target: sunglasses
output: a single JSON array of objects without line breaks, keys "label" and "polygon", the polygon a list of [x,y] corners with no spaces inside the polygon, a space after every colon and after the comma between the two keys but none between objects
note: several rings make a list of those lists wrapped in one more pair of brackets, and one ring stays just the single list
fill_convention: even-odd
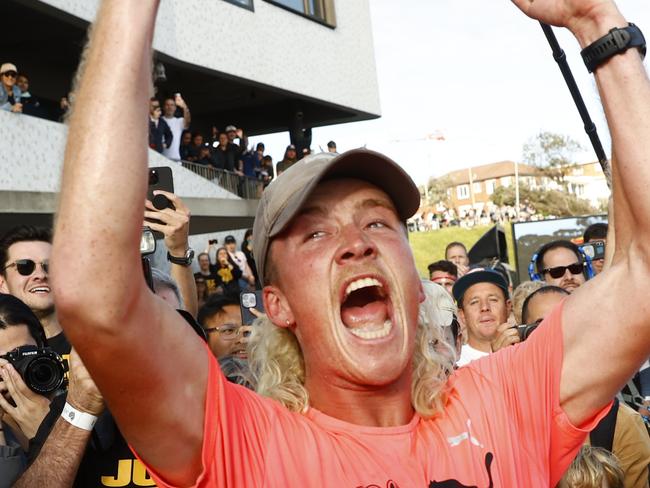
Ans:
[{"label": "sunglasses", "polygon": [[[18,273],[23,276],[30,276],[34,272],[37,263],[30,259],[20,259],[8,265],[4,268],[5,270],[11,267],[15,267]],[[49,261],[42,261],[40,264],[45,274],[49,274]]]},{"label": "sunglasses", "polygon": [[577,275],[583,272],[584,268],[584,263],[574,263],[567,266],[560,266],[549,268],[542,270],[543,274],[549,273],[552,278],[557,279],[562,277],[568,268],[570,274]]},{"label": "sunglasses", "polygon": [[15,78],[17,77],[17,72],[13,71],[8,71],[1,74],[3,75],[3,76]]}]

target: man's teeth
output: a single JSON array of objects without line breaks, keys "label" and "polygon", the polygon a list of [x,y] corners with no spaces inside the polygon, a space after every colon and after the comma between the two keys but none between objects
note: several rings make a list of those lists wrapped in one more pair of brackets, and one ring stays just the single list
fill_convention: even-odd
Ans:
[{"label": "man's teeth", "polygon": [[372,278],[365,278],[359,279],[354,281],[348,285],[345,291],[345,297],[349,296],[353,292],[360,289],[370,287],[380,287],[384,286],[376,279]]},{"label": "man's teeth", "polygon": [[365,339],[378,339],[384,337],[388,335],[391,329],[392,324],[391,320],[387,319],[384,323],[382,327],[379,329],[372,325],[360,328],[348,329],[350,333],[360,338]]},{"label": "man's teeth", "polygon": [[30,292],[35,293],[42,292],[47,293],[51,292],[50,291],[49,287],[37,287],[32,289],[31,288]]}]

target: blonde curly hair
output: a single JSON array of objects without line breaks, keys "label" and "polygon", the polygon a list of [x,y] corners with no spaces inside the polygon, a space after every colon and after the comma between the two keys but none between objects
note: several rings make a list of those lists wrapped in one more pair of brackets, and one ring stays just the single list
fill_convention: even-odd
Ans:
[{"label": "blonde curly hair", "polygon": [[[309,405],[309,394],[304,385],[305,375],[304,359],[300,345],[294,334],[289,329],[276,326],[264,315],[256,320],[253,334],[249,343],[249,362],[257,383],[256,391],[260,394],[278,401],[291,411],[305,412]],[[411,390],[412,405],[418,414],[425,418],[432,417],[443,409],[447,396],[447,380],[452,371],[455,360],[453,347],[446,342],[442,329],[444,319],[437,311],[439,301],[445,299],[438,291],[449,297],[441,287],[433,283],[426,282],[425,287],[426,300],[420,307],[413,360],[413,370]]]}]

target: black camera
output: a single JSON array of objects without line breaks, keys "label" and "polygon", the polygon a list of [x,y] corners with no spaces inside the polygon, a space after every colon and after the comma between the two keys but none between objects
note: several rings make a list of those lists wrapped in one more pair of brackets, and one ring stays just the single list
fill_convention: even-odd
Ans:
[{"label": "black camera", "polygon": [[538,320],[530,324],[517,325],[517,327],[520,339],[521,342],[525,341],[540,324],[542,320]]},{"label": "black camera", "polygon": [[67,382],[65,375],[66,371],[66,367],[61,357],[55,352],[49,348],[40,348],[28,345],[19,347],[0,357],[8,361],[20,375],[28,387],[33,391],[42,395],[46,395],[66,386]]}]

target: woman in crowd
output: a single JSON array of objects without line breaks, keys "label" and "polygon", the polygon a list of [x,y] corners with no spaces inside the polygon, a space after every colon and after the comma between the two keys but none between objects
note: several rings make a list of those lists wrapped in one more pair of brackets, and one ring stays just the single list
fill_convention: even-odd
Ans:
[{"label": "woman in crowd", "polygon": [[217,279],[218,283],[222,288],[226,294],[230,294],[237,297],[241,291],[238,281],[242,277],[242,272],[235,262],[231,258],[226,248],[222,247],[216,251],[216,263],[214,266],[214,271],[218,278]]}]

